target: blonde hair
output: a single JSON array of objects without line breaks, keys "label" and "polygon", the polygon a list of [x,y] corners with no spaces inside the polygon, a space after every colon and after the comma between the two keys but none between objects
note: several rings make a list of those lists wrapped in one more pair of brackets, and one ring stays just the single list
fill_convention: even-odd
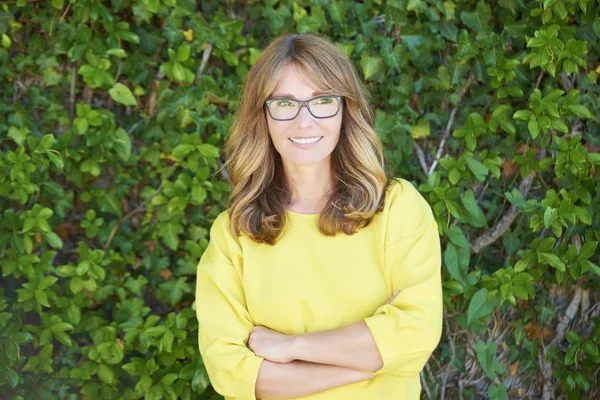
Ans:
[{"label": "blonde hair", "polygon": [[343,97],[343,114],[339,141],[331,156],[331,171],[334,183],[328,203],[320,213],[318,225],[320,232],[328,236],[333,236],[340,231],[350,235],[369,224],[376,213],[382,210],[386,191],[391,181],[381,142],[374,128],[374,119],[364,89],[350,60],[330,41],[316,34],[284,34],[274,39],[265,49],[246,77],[242,86],[242,96],[225,144],[226,164],[233,188],[227,203],[231,231],[237,236],[242,232],[258,243],[275,244],[286,222],[285,205],[290,201],[290,193],[286,185],[281,157],[273,145],[268,130],[264,104],[275,88],[285,66],[290,63],[303,69],[321,89]]}]

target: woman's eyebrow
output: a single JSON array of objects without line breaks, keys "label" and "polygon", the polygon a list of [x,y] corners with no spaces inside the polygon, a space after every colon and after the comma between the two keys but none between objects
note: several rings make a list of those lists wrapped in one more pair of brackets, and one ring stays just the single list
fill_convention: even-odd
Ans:
[{"label": "woman's eyebrow", "polygon": [[[281,94],[275,94],[271,96],[274,97],[285,97],[293,99],[297,99],[291,94],[287,93],[283,93]],[[312,92],[312,96],[317,96],[322,94],[326,94],[327,92],[322,91]]]}]

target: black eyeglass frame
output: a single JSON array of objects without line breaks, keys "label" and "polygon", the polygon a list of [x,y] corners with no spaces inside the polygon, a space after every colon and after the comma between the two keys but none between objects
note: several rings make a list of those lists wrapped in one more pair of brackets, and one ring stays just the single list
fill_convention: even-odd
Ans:
[{"label": "black eyeglass frame", "polygon": [[[341,107],[340,106],[342,102],[343,96],[339,95],[322,95],[310,99],[305,101],[298,100],[289,98],[278,98],[270,99],[266,100],[264,105],[272,119],[278,121],[286,121],[295,119],[299,114],[302,107],[306,106],[309,112],[314,118],[321,119],[331,118],[337,115]],[[283,101],[281,100],[297,102],[299,105],[297,112],[292,118],[282,119],[274,118],[270,110],[270,103],[274,101]],[[320,98],[335,98],[338,100],[337,107],[335,114],[325,117],[319,117],[314,115],[311,110],[309,104],[313,101]]]}]

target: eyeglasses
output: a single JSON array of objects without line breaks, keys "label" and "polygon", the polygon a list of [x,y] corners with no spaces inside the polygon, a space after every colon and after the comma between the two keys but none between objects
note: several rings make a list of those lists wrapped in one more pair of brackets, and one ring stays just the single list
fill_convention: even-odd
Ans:
[{"label": "eyeglasses", "polygon": [[326,95],[317,97],[305,101],[283,98],[265,100],[265,104],[272,119],[280,121],[291,120],[297,117],[302,107],[306,106],[312,116],[316,118],[329,118],[335,116],[339,112],[342,96],[334,96]]}]

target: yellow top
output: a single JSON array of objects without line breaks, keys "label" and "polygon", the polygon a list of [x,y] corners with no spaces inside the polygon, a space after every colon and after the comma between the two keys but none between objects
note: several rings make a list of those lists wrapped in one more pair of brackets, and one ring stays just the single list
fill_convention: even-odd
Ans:
[{"label": "yellow top", "polygon": [[[395,178],[388,188],[383,211],[375,216],[370,224],[353,235],[339,233],[333,238],[320,233],[317,226],[318,214],[303,214],[286,210],[288,219],[284,234],[274,246],[255,243],[245,235],[236,238],[229,228],[228,212],[223,210],[210,229],[210,241],[198,265],[195,306],[199,325],[199,349],[213,387],[228,400],[255,400],[255,384],[263,358],[254,354],[246,345],[251,330],[254,326],[261,325],[285,334],[301,334],[338,328],[364,320],[370,329],[383,360],[383,365],[371,380],[353,383],[304,397],[312,400],[419,399],[421,390],[419,374],[441,339],[443,311],[441,273],[441,253],[438,227],[430,206],[411,183],[402,178]],[[396,289],[402,290],[390,304],[384,304]]]}]

